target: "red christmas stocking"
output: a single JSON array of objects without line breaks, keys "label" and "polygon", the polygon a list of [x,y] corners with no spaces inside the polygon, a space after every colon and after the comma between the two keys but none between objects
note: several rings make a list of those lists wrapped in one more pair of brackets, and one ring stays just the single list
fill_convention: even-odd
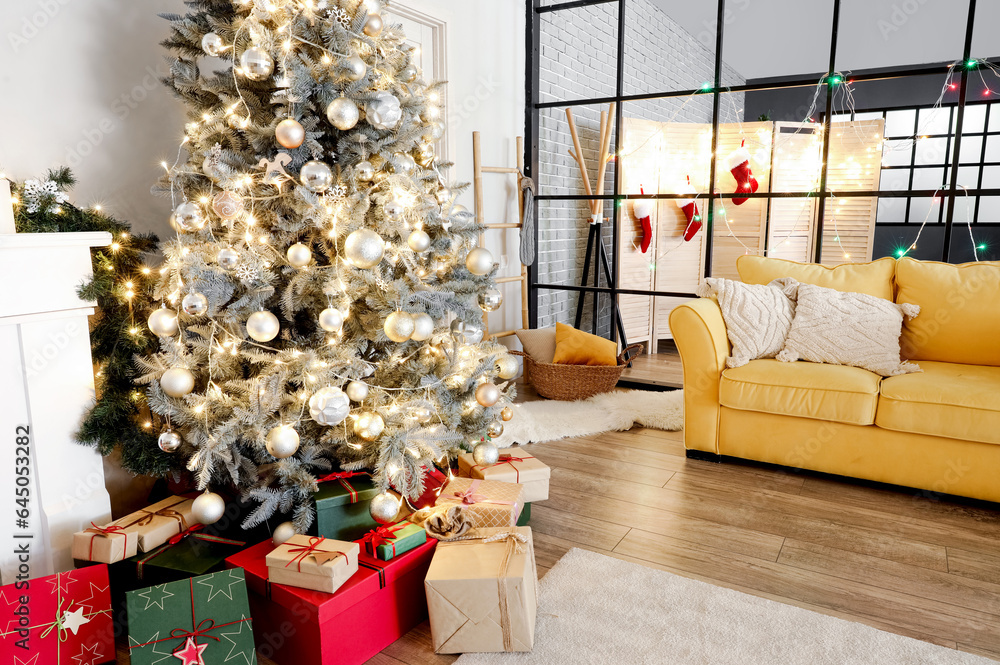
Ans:
[{"label": "red christmas stocking", "polygon": [[[642,253],[646,253],[650,245],[652,232],[651,225],[651,216],[656,204],[655,200],[649,199],[638,199],[633,202],[633,212],[635,216],[642,225],[642,233],[640,239],[640,246]],[[640,187],[640,190],[644,195],[644,191]]]},{"label": "red christmas stocking", "polygon": [[[676,200],[676,205],[681,209],[685,216],[687,223],[683,237],[684,241],[690,241],[702,227],[702,219],[697,206],[695,197],[688,199],[680,199]],[[696,193],[696,190],[689,184],[678,193],[691,195]]]},{"label": "red christmas stocking", "polygon": [[741,147],[730,154],[728,158],[728,166],[736,182],[736,189],[732,200],[734,205],[741,205],[748,199],[737,195],[757,192],[759,185],[758,181],[754,178],[749,163],[750,155],[741,141]]}]

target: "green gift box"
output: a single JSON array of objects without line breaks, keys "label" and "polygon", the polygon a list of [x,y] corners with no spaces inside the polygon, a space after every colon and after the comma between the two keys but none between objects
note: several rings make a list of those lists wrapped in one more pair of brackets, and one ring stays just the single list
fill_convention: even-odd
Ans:
[{"label": "green gift box", "polygon": [[253,665],[257,663],[243,569],[231,569],[220,572],[128,592],[126,602],[129,621],[129,649],[132,665],[152,665],[168,661],[216,663],[237,662]]},{"label": "green gift box", "polygon": [[402,521],[397,523],[378,527],[365,534],[359,541],[367,554],[380,560],[387,561],[401,554],[423,545],[427,540],[427,533],[422,526],[410,522]]},{"label": "green gift box", "polygon": [[530,520],[531,512],[531,503],[525,503],[524,507],[517,521],[516,526],[519,527],[527,526]]},{"label": "green gift box", "polygon": [[369,503],[379,492],[368,474],[357,472],[338,472],[319,479],[319,489],[314,496],[317,511],[316,534],[325,538],[343,541],[354,541],[360,539],[367,531],[378,526],[369,511]]},{"label": "green gift box", "polygon": [[201,532],[201,525],[197,525],[173,537],[161,546],[150,552],[140,554],[126,560],[121,567],[136,578],[143,586],[171,582],[196,575],[202,575],[224,569],[226,558],[246,548],[245,542]]}]

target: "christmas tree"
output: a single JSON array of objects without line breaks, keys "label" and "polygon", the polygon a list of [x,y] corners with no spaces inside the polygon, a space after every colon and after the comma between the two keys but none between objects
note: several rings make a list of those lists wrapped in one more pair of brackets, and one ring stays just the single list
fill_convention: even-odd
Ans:
[{"label": "christmas tree", "polygon": [[[222,502],[212,490],[233,486],[259,505],[243,524],[249,528],[276,513],[292,511],[300,533],[313,522],[311,499],[317,480],[332,469],[369,470],[382,492],[370,506],[376,519],[390,520],[399,506],[389,488],[411,498],[421,495],[426,469],[502,432],[517,364],[500,344],[482,339],[481,316],[501,303],[492,280],[494,257],[476,244],[482,226],[453,200],[460,187],[448,187],[435,156],[435,142],[443,136],[439,84],[427,85],[400,28],[387,23],[373,0],[190,0],[188,15],[167,15],[173,31],[164,44],[175,56],[166,83],[190,110],[183,143],[188,158],[171,166],[157,188],[173,197],[176,238],[162,245],[165,258],[154,294],[165,307],[150,316],[150,328],[160,336],[160,352],[140,359],[150,408],[168,421],[159,446],[179,456],[204,492],[197,505],[203,522],[221,516]],[[221,58],[226,66],[209,75],[198,64],[206,56]],[[477,456],[488,461],[497,450],[487,442]]]}]

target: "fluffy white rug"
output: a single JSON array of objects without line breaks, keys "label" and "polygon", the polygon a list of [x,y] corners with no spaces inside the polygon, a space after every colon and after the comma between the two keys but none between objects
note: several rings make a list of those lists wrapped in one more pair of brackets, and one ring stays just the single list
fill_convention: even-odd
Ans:
[{"label": "fluffy white rug", "polygon": [[621,390],[602,394],[587,399],[574,402],[543,400],[514,405],[515,417],[506,424],[504,434],[495,441],[500,446],[541,442],[564,438],[590,435],[608,431],[625,431],[636,425],[663,430],[679,430],[683,428],[683,399],[681,390],[664,392],[636,390]]},{"label": "fluffy white rug", "polygon": [[643,664],[780,665],[997,665],[994,661],[788,605],[700,582],[580,549],[571,549],[542,580],[533,653],[520,654],[464,654],[457,665]]}]

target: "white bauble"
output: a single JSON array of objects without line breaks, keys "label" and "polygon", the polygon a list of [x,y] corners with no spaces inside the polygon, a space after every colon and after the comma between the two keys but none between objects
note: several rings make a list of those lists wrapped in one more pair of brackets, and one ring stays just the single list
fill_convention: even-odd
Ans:
[{"label": "white bauble", "polygon": [[387,337],[394,342],[401,343],[409,340],[414,331],[415,326],[412,316],[408,313],[400,311],[395,311],[386,318],[383,328]]},{"label": "white bauble", "polygon": [[177,334],[178,328],[177,313],[173,310],[165,308],[161,308],[152,312],[148,318],[148,326],[151,331],[158,336],[164,336],[169,337]]},{"label": "white bauble", "polygon": [[383,211],[387,219],[391,221],[399,221],[403,216],[406,208],[399,202],[395,200],[391,200],[383,206]]},{"label": "white bauble", "polygon": [[367,182],[373,179],[375,174],[373,165],[368,161],[362,161],[355,165],[355,172],[356,176],[359,180]]},{"label": "white bauble", "polygon": [[334,426],[340,424],[346,418],[350,411],[350,401],[347,394],[338,387],[328,386],[315,392],[309,400],[309,409],[310,415],[317,423],[327,426]]},{"label": "white bauble", "polygon": [[445,125],[438,121],[432,121],[426,125],[426,136],[432,140],[437,140],[443,137],[445,130]]},{"label": "white bauble", "polygon": [[286,255],[289,264],[297,268],[302,268],[308,265],[312,258],[312,254],[310,248],[304,244],[300,243],[295,243],[288,248]]},{"label": "white bauble", "polygon": [[195,376],[191,371],[185,368],[170,368],[164,372],[160,379],[160,384],[164,393],[171,397],[179,398],[191,393],[194,388],[195,382]]},{"label": "white bauble", "polygon": [[333,100],[326,108],[326,113],[328,121],[338,129],[342,131],[349,130],[356,126],[360,119],[360,110],[356,103],[345,97],[340,97]]},{"label": "white bauble", "polygon": [[354,433],[360,438],[366,441],[373,441],[379,437],[384,430],[385,426],[384,420],[378,413],[370,412],[365,412],[360,414],[354,424],[353,429]]},{"label": "white bauble", "polygon": [[354,266],[365,269],[371,268],[378,264],[384,256],[385,244],[383,240],[376,232],[369,229],[359,229],[349,234],[345,242],[344,251],[347,260]]},{"label": "white bauble", "polygon": [[276,547],[284,543],[297,533],[294,525],[291,521],[286,521],[276,526],[272,534],[272,544]]},{"label": "white bauble", "polygon": [[249,336],[259,342],[267,342],[272,340],[277,336],[280,331],[280,324],[278,318],[272,313],[268,311],[260,311],[251,315],[247,320],[246,327]]},{"label": "white bauble", "polygon": [[498,462],[499,458],[499,451],[496,445],[491,442],[485,441],[476,445],[473,451],[473,457],[477,466],[492,466]]},{"label": "white bauble", "polygon": [[381,16],[377,13],[373,13],[368,16],[363,28],[363,32],[370,37],[378,37],[381,33],[384,26],[384,22]]},{"label": "white bauble", "polygon": [[265,446],[268,453],[277,459],[281,459],[289,457],[295,454],[299,447],[300,441],[299,435],[293,427],[289,425],[280,425],[271,429],[267,434]]},{"label": "white bauble", "polygon": [[357,81],[363,79],[367,72],[367,66],[363,59],[358,55],[354,55],[340,62],[346,78],[351,81]]},{"label": "white bauble", "polygon": [[352,401],[360,403],[366,399],[369,393],[369,388],[367,384],[362,381],[353,380],[346,385],[346,394]]},{"label": "white bauble", "polygon": [[383,91],[377,93],[375,98],[367,102],[365,107],[366,119],[372,127],[382,130],[390,130],[397,127],[402,117],[402,112],[399,99],[389,92]]},{"label": "white bauble", "polygon": [[225,502],[220,495],[207,491],[194,499],[192,506],[192,514],[195,520],[199,523],[207,525],[217,522],[225,514]]},{"label": "white bauble", "polygon": [[430,247],[431,239],[425,230],[417,229],[410,233],[408,238],[407,243],[411,250],[417,253],[421,253],[427,251]]},{"label": "white bauble", "polygon": [[182,301],[182,308],[188,315],[195,316],[202,316],[207,312],[208,306],[208,300],[203,294],[195,292],[186,295]]},{"label": "white bauble", "polygon": [[252,47],[243,52],[240,58],[240,65],[244,75],[248,78],[255,81],[261,81],[271,76],[274,70],[274,60],[267,51],[259,47]]},{"label": "white bauble", "polygon": [[414,324],[414,330],[411,335],[410,339],[417,341],[425,341],[429,339],[433,336],[435,326],[432,318],[427,313],[419,313],[412,316]]},{"label": "white bauble", "polygon": [[300,181],[303,186],[315,193],[321,193],[327,190],[333,184],[333,174],[329,166],[320,161],[312,160],[304,164],[300,170]]},{"label": "white bauble", "polygon": [[319,313],[318,322],[321,328],[326,331],[335,333],[341,331],[343,324],[343,316],[341,312],[334,308],[326,308]]},{"label": "white bauble", "polygon": [[416,167],[416,163],[412,156],[406,153],[398,152],[393,154],[396,161],[396,166],[393,166],[397,173],[406,174],[410,174]]},{"label": "white bauble", "polygon": [[475,394],[477,402],[482,406],[487,407],[492,407],[500,400],[501,393],[498,387],[494,384],[487,382],[479,385],[476,390]]},{"label": "white bauble", "polygon": [[417,69],[413,64],[408,64],[398,72],[397,77],[405,83],[411,83],[415,81],[418,75]]},{"label": "white bauble", "polygon": [[374,520],[380,524],[388,524],[394,521],[399,512],[401,505],[399,500],[394,495],[387,492],[383,492],[372,499],[369,505],[370,514]]},{"label": "white bauble", "polygon": [[493,269],[493,257],[489,250],[481,247],[477,247],[470,251],[466,258],[466,268],[474,275],[482,276],[490,273]]},{"label": "white bauble", "polygon": [[235,269],[239,263],[240,255],[234,249],[226,247],[220,250],[217,257],[218,264],[227,271]]},{"label": "white bauble", "polygon": [[175,208],[173,215],[174,224],[181,230],[185,232],[189,232],[199,230],[203,228],[205,224],[205,220],[200,208],[197,204],[189,201],[184,201]]},{"label": "white bauble", "polygon": [[214,57],[218,57],[225,51],[226,47],[225,43],[219,35],[213,32],[209,32],[203,36],[201,43],[203,51],[208,55]]},{"label": "white bauble", "polygon": [[519,370],[519,364],[515,357],[507,354],[497,357],[495,365],[495,370],[498,377],[504,380],[509,380],[514,378],[517,374]]}]

